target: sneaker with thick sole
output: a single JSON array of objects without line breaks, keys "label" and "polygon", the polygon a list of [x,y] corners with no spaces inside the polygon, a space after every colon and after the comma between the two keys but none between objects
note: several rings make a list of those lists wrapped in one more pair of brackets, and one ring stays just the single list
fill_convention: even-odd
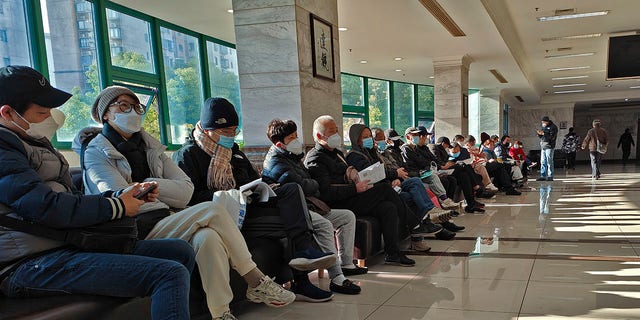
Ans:
[{"label": "sneaker with thick sole", "polygon": [[447,222],[442,223],[443,228],[452,232],[458,232],[463,230],[466,228],[463,226],[459,226],[449,221]]},{"label": "sneaker with thick sole", "polygon": [[409,258],[406,255],[399,253],[398,254],[385,256],[385,258],[384,263],[390,265],[402,266],[409,267],[415,266],[415,261]]},{"label": "sneaker with thick sole", "polygon": [[226,311],[222,316],[218,317],[214,317],[213,320],[238,320],[230,311]]},{"label": "sneaker with thick sole", "polygon": [[500,190],[492,183],[491,183],[484,187],[488,190],[493,192],[497,192]]},{"label": "sneaker with thick sole", "polygon": [[453,239],[456,235],[456,233],[454,232],[452,232],[444,228],[440,231],[441,232],[436,233],[435,238],[441,240],[449,240]]},{"label": "sneaker with thick sole", "polygon": [[355,284],[351,281],[349,279],[345,279],[342,283],[341,285],[335,284],[332,280],[330,283],[330,287],[329,287],[332,292],[337,292],[337,293],[353,295],[358,294],[361,292],[361,287]]},{"label": "sneaker with thick sole", "polygon": [[254,288],[248,287],[246,294],[247,300],[257,303],[263,303],[271,307],[282,307],[287,305],[296,300],[296,295],[285,289],[280,285],[275,282],[269,277],[265,275],[262,277],[258,286]]},{"label": "sneaker with thick sole", "polygon": [[410,250],[425,252],[427,252],[431,250],[431,248],[428,244],[426,240],[422,239],[422,240],[415,241],[411,241],[410,248]]},{"label": "sneaker with thick sole", "polygon": [[443,209],[447,209],[454,210],[459,207],[459,203],[457,203],[448,198],[445,198],[447,199],[441,201],[441,205]]},{"label": "sneaker with thick sole", "polygon": [[427,214],[430,219],[432,223],[439,223],[447,221],[451,218],[452,215],[451,210],[442,209],[437,207],[433,208],[427,212]]},{"label": "sneaker with thick sole", "polygon": [[295,301],[300,301],[311,302],[316,303],[330,301],[333,297],[333,292],[323,290],[308,282],[301,284],[294,282],[291,288],[295,296]]},{"label": "sneaker with thick sole", "polygon": [[294,253],[293,258],[288,265],[297,270],[302,271],[310,271],[318,269],[327,269],[334,264],[337,258],[336,254],[322,252],[316,249],[312,248],[307,248],[306,250],[300,251]]}]

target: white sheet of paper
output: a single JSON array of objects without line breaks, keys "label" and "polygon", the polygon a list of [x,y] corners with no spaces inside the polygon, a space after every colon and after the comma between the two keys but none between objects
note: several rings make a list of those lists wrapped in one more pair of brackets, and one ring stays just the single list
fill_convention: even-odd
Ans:
[{"label": "white sheet of paper", "polygon": [[364,169],[358,173],[360,181],[370,180],[369,184],[373,184],[382,180],[386,178],[386,175],[383,163],[377,162]]},{"label": "white sheet of paper", "polygon": [[239,187],[239,189],[244,195],[246,191],[251,191],[247,195],[254,193],[258,193],[260,196],[260,202],[267,202],[270,197],[276,196],[275,192],[265,183],[260,179],[255,180]]}]

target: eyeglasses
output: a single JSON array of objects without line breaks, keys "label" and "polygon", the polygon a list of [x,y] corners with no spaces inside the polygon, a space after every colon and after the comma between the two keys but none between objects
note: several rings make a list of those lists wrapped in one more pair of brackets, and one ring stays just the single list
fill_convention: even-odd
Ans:
[{"label": "eyeglasses", "polygon": [[146,108],[147,107],[142,104],[138,103],[129,103],[125,101],[118,101],[109,105],[110,107],[113,106],[118,106],[121,112],[125,113],[129,113],[133,109],[136,113],[140,115],[144,115],[146,112]]},{"label": "eyeglasses", "polygon": [[240,133],[240,129],[238,127],[234,128],[230,127],[231,128],[224,128],[216,129],[215,132],[220,135],[228,136],[229,137],[234,136],[234,137],[238,135]]}]

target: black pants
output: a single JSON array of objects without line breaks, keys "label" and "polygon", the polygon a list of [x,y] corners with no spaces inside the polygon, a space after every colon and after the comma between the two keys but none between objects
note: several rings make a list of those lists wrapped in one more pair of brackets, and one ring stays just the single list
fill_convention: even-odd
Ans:
[{"label": "black pants", "polygon": [[566,154],[567,168],[570,169],[574,169],[575,167],[576,153],[575,151],[573,152],[567,152]]},{"label": "black pants", "polygon": [[454,176],[448,175],[439,175],[440,180],[442,184],[445,189],[447,197],[453,200],[455,197],[455,195],[458,183],[456,178]]},{"label": "black pants", "polygon": [[498,187],[504,189],[508,189],[512,187],[511,182],[511,174],[509,169],[505,165],[495,162],[487,163],[485,167],[490,177],[494,178],[494,184]]},{"label": "black pants", "polygon": [[630,146],[626,148],[624,147],[622,147],[622,156],[623,164],[627,164],[626,163],[628,160],[631,152],[630,148],[631,150]]},{"label": "black pants", "polygon": [[463,192],[467,205],[473,207],[475,204],[475,198],[473,189],[475,184],[475,174],[469,166],[455,166],[452,174],[456,179]]},{"label": "black pants", "polygon": [[332,207],[348,209],[354,212],[355,216],[371,216],[377,218],[380,223],[384,240],[384,250],[387,255],[394,255],[399,253],[399,232],[400,228],[406,228],[407,224],[411,224],[410,219],[416,219],[415,215],[408,212],[408,209],[396,191],[388,184],[377,184],[365,192],[359,193],[354,197],[335,203]]}]

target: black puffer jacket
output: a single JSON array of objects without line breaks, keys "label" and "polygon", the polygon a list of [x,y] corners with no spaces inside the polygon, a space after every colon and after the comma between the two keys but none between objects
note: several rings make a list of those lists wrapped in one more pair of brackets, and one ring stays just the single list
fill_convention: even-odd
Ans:
[{"label": "black puffer jacket", "polygon": [[343,153],[337,149],[330,150],[326,149],[321,145],[316,143],[315,147],[309,151],[304,162],[312,178],[319,183],[320,198],[330,206],[340,201],[351,198],[357,194],[355,184],[349,184],[345,179],[345,175],[347,167]]},{"label": "black puffer jacket", "polygon": [[426,146],[413,146],[409,144],[405,144],[400,147],[401,151],[402,157],[406,165],[405,168],[408,172],[410,177],[420,177],[420,170],[430,170],[430,166],[432,161],[438,163],[437,158],[429,150]]},{"label": "black puffer jacket", "polygon": [[[212,190],[208,188],[207,183],[208,168],[211,160],[210,156],[196,144],[192,132],[186,140],[182,147],[174,153],[172,159],[190,178],[194,185],[194,191],[191,199],[189,205],[197,204],[206,201],[211,201],[216,190]],[[244,153],[240,150],[238,144],[233,144],[232,151],[231,165],[233,169],[233,175],[236,182],[236,188],[260,178],[260,176]]]},{"label": "black puffer jacket", "polygon": [[283,184],[291,182],[299,184],[302,188],[305,195],[319,197],[320,195],[318,182],[313,179],[301,161],[304,155],[297,155],[272,145],[267,154],[263,163],[262,180],[268,184],[275,183]]}]

